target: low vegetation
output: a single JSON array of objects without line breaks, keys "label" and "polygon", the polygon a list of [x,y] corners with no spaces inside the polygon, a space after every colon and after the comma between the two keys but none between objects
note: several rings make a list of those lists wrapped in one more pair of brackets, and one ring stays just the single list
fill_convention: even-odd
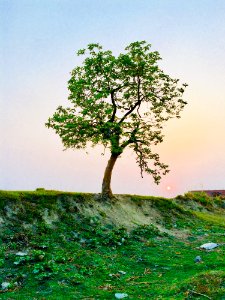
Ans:
[{"label": "low vegetation", "polygon": [[[68,193],[38,189],[33,192],[14,192],[0,191],[0,299],[16,300],[21,299],[32,300],[43,299],[81,299],[86,300],[115,299],[115,293],[124,293],[128,295],[127,299],[225,299],[225,268],[224,264],[225,246],[225,201],[222,197],[211,198],[204,194],[188,194],[171,199],[130,195],[118,195],[114,200],[102,202],[98,195],[77,193]],[[208,242],[214,242],[220,245],[216,248],[210,251],[199,250],[199,246]],[[201,257],[200,262],[195,262],[196,255]]]}]

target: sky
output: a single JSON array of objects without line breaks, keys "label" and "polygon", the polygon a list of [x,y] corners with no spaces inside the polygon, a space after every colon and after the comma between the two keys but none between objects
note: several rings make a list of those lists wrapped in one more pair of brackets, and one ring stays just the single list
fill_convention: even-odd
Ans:
[{"label": "sky", "polygon": [[181,82],[189,84],[183,97],[188,103],[181,115],[181,119],[170,120],[164,126],[164,142],[156,147],[162,161],[170,166],[170,173],[162,178],[160,185],[156,185],[150,175],[145,174],[142,180],[133,152],[126,151],[116,163],[112,179],[112,189],[115,194],[134,194],[172,197],[193,190],[216,189],[225,189],[225,21],[225,0],[219,0],[4,0],[0,0],[0,151],[0,190],[34,190],[40,187],[47,189],[81,192],[100,192],[103,174],[110,154],[102,155],[103,149],[100,145],[94,149],[65,151],[60,139],[54,131],[45,127],[45,123],[59,105],[68,106],[68,98],[67,82],[70,77],[70,71],[82,62],[76,55],[77,50],[84,48],[90,43],[98,42],[106,49],[111,49],[116,56],[131,42],[145,40],[152,45],[152,50],[158,50],[162,58],[160,65],[163,70],[173,78],[179,78]]}]

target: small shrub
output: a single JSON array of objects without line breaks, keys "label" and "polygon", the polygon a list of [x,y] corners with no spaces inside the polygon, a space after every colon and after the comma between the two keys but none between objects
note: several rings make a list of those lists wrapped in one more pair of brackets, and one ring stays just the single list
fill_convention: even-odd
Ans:
[{"label": "small shrub", "polygon": [[204,192],[189,192],[184,195],[184,199],[189,200],[190,200],[194,201],[206,207],[212,207],[213,202],[211,197],[210,197]]},{"label": "small shrub", "polygon": [[132,230],[130,234],[131,238],[140,240],[142,238],[151,238],[156,236],[160,236],[161,234],[161,233],[158,228],[153,225],[154,224],[150,224],[148,225],[144,225],[138,226],[134,229]]},{"label": "small shrub", "polygon": [[37,192],[42,191],[42,192],[45,191],[45,188],[36,188],[36,190]]}]

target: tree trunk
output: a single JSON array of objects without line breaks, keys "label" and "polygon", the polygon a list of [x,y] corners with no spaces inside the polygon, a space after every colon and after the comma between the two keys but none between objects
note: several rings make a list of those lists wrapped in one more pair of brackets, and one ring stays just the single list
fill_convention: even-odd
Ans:
[{"label": "tree trunk", "polygon": [[111,154],[111,156],[109,160],[108,161],[107,167],[106,167],[103,179],[102,186],[102,197],[103,199],[112,198],[113,194],[112,195],[111,185],[111,181],[112,171],[116,161],[119,155],[117,154]]}]

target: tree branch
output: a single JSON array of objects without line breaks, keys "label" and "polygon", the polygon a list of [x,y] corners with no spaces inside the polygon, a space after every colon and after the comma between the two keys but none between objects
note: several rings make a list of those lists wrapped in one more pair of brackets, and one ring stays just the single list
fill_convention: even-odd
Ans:
[{"label": "tree branch", "polygon": [[141,172],[141,176],[143,179],[143,175],[144,165],[145,163],[143,157],[143,153],[140,149],[138,144],[137,142],[135,143],[136,145],[134,149],[136,153],[138,153],[140,154],[136,156],[138,156],[139,165]]},{"label": "tree branch", "polygon": [[140,106],[142,99],[140,97],[140,84],[141,82],[139,76],[138,78],[138,83],[137,92],[137,96],[138,100],[137,101],[130,109],[121,119],[119,122],[119,124],[123,122],[126,118],[129,115],[134,111],[136,107],[140,107]]},{"label": "tree branch", "polygon": [[136,128],[130,133],[130,138],[121,145],[121,146],[123,149],[128,146],[128,145],[132,143],[136,143],[138,141],[135,136],[135,135],[137,132],[139,128],[139,124],[140,125],[139,123]]},{"label": "tree branch", "polygon": [[114,89],[111,93],[111,99],[113,107],[113,113],[109,121],[110,122],[114,122],[116,114],[117,108],[117,106],[115,102],[114,95],[115,91]]}]

